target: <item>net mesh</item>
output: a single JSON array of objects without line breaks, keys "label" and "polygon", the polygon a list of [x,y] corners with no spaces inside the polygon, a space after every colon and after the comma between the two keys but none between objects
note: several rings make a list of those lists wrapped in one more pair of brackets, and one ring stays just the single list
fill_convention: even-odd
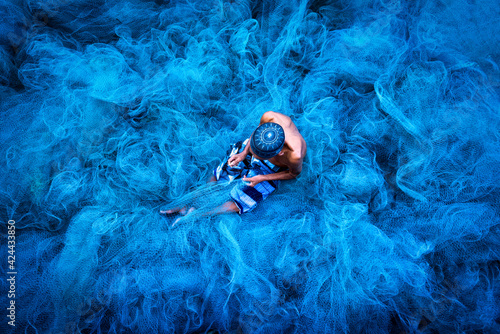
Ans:
[{"label": "net mesh", "polygon": [[[2,332],[81,333],[391,333],[499,332],[499,280],[500,90],[500,5],[493,1],[389,1],[167,1],[5,0],[0,3],[0,196],[2,221],[16,220],[16,328],[1,320]],[[308,150],[301,175],[295,180],[282,182],[278,190],[248,214],[213,214],[213,209],[229,200],[230,189],[243,183],[206,183],[232,143],[248,138],[268,109],[289,114],[307,142]],[[184,216],[161,216],[158,211],[174,207],[197,209]],[[3,291],[9,290],[7,280],[0,280]],[[175,228],[169,227],[177,217],[181,218]],[[4,237],[2,255],[8,250]]]}]

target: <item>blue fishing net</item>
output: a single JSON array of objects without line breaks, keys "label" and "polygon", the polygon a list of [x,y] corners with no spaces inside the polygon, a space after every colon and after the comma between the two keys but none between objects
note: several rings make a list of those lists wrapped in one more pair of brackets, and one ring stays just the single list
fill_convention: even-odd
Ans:
[{"label": "blue fishing net", "polygon": [[[0,209],[3,224],[15,220],[15,328],[4,315],[0,323],[2,333],[468,333],[500,333],[499,283],[500,211],[500,3],[486,0],[259,1],[5,0],[0,2]],[[302,172],[296,180],[283,181],[277,191],[248,214],[212,215],[211,210],[229,200],[231,187],[244,185],[240,179],[230,183],[206,183],[232,143],[248,138],[268,109],[290,116],[309,145]],[[158,211],[173,207],[196,207],[172,229],[172,217],[160,215]],[[9,277],[7,228],[2,228],[2,277]],[[2,278],[1,308],[9,306],[9,282]]]}]

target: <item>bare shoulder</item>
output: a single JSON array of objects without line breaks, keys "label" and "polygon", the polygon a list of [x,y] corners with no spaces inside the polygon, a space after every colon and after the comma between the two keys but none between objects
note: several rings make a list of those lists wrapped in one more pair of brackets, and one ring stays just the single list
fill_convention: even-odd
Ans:
[{"label": "bare shoulder", "polygon": [[291,121],[290,117],[281,113],[273,111],[266,111],[262,116],[259,124],[263,124],[269,122],[275,122],[279,124],[285,125]]},{"label": "bare shoulder", "polygon": [[266,123],[271,122],[275,119],[277,115],[276,115],[277,113],[273,111],[266,111],[262,116],[260,120],[260,124],[262,124]]},{"label": "bare shoulder", "polygon": [[290,117],[284,114],[278,112],[272,111],[266,111],[262,116],[260,121],[260,125],[265,123],[272,122],[280,124],[283,128],[285,132],[286,144],[289,147],[290,151],[288,158],[289,161],[295,161],[299,162],[304,158],[307,150],[306,143],[304,139]]}]

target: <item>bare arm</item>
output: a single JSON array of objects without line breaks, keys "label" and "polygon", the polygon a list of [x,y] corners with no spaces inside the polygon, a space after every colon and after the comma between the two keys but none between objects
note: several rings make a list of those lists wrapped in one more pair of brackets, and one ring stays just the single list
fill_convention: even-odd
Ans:
[{"label": "bare arm", "polygon": [[248,154],[249,154],[250,146],[250,140],[249,140],[243,151],[241,153],[235,154],[228,159],[228,162],[227,162],[229,166],[237,165],[239,162],[243,161]]},{"label": "bare arm", "polygon": [[242,155],[243,153],[245,157],[249,154],[250,148],[250,138],[248,138],[248,142],[247,144],[242,152]]},{"label": "bare arm", "polygon": [[[260,182],[264,181],[281,180],[287,180],[294,179],[299,175],[295,175],[289,170],[271,174],[263,175],[257,175],[259,181],[260,178]],[[252,179],[255,178],[254,176]]]},{"label": "bare arm", "polygon": [[252,187],[259,183],[263,181],[282,180],[287,180],[294,179],[301,173],[302,167],[303,158],[296,156],[292,157],[288,166],[289,168],[288,170],[276,173],[264,175],[257,175],[253,177],[249,178],[245,178],[242,180],[249,182]]}]

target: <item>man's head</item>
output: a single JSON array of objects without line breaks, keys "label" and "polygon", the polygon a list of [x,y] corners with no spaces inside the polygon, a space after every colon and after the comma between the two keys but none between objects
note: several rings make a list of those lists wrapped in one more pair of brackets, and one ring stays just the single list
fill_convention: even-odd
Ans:
[{"label": "man's head", "polygon": [[261,125],[255,130],[251,137],[250,145],[252,153],[259,158],[266,160],[275,156],[279,154],[283,147],[285,142],[285,134],[283,129],[280,125],[276,123],[269,122]]}]

